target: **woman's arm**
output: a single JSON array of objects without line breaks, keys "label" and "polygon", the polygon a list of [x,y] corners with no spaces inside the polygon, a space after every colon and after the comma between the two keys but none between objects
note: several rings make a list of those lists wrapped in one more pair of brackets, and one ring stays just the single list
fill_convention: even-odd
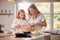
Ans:
[{"label": "woman's arm", "polygon": [[46,27],[47,25],[46,21],[45,20],[42,22],[36,23],[35,26],[39,26]]},{"label": "woman's arm", "polygon": [[45,27],[47,26],[47,24],[45,20],[42,22],[34,23],[30,24],[30,27],[38,26]]},{"label": "woman's arm", "polygon": [[37,21],[41,20],[39,21],[41,22],[38,22],[34,25],[37,26],[46,27],[47,25],[46,20],[43,14],[42,13],[39,17],[39,19]]}]

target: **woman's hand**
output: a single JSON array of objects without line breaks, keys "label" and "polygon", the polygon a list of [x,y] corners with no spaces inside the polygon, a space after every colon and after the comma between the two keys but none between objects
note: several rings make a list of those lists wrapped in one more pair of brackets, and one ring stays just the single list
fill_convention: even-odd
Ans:
[{"label": "woman's hand", "polygon": [[46,27],[47,26],[46,21],[44,21],[42,22],[36,23],[35,26],[40,26],[44,27],[45,26]]},{"label": "woman's hand", "polygon": [[34,23],[30,23],[29,25],[30,27],[34,27],[36,25]]}]

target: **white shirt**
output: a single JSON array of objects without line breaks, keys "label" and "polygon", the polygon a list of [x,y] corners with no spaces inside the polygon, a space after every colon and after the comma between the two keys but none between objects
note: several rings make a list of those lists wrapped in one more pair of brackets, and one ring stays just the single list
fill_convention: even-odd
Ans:
[{"label": "white shirt", "polygon": [[15,27],[17,24],[24,25],[24,27],[27,27],[28,25],[28,21],[27,20],[23,20],[19,19],[16,18],[16,20],[15,18],[12,24],[11,27],[13,30],[15,28],[17,31],[22,32],[22,29],[21,28],[17,29]]},{"label": "white shirt", "polygon": [[[43,15],[44,14],[39,14],[36,19],[33,19],[33,16],[30,17],[29,23],[36,23],[43,22],[45,19]],[[42,30],[43,27],[40,26],[38,27],[35,26],[35,28],[39,29],[37,30]],[[34,28],[33,27],[33,29],[34,29]]]}]

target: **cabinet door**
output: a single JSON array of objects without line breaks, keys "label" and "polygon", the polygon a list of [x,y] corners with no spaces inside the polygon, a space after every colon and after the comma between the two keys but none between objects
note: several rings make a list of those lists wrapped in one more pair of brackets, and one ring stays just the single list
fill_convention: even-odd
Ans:
[{"label": "cabinet door", "polygon": [[51,35],[51,40],[60,40],[60,35]]}]

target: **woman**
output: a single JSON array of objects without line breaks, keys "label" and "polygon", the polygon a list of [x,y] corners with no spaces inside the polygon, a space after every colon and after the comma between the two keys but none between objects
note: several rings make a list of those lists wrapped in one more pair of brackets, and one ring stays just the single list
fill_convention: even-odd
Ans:
[{"label": "woman", "polygon": [[21,9],[21,11],[20,9],[16,18],[13,22],[12,27],[11,25],[12,29],[15,29],[17,34],[17,37],[26,37],[28,35],[23,33],[27,33],[25,32],[30,33],[31,27],[30,27],[28,22],[25,18],[25,14],[24,10]]},{"label": "woman", "polygon": [[47,26],[46,21],[46,20],[43,15],[43,14],[40,13],[34,4],[31,4],[28,9],[28,10],[30,17],[29,21],[31,25],[33,28],[34,29],[42,30],[44,26],[45,28]]}]

